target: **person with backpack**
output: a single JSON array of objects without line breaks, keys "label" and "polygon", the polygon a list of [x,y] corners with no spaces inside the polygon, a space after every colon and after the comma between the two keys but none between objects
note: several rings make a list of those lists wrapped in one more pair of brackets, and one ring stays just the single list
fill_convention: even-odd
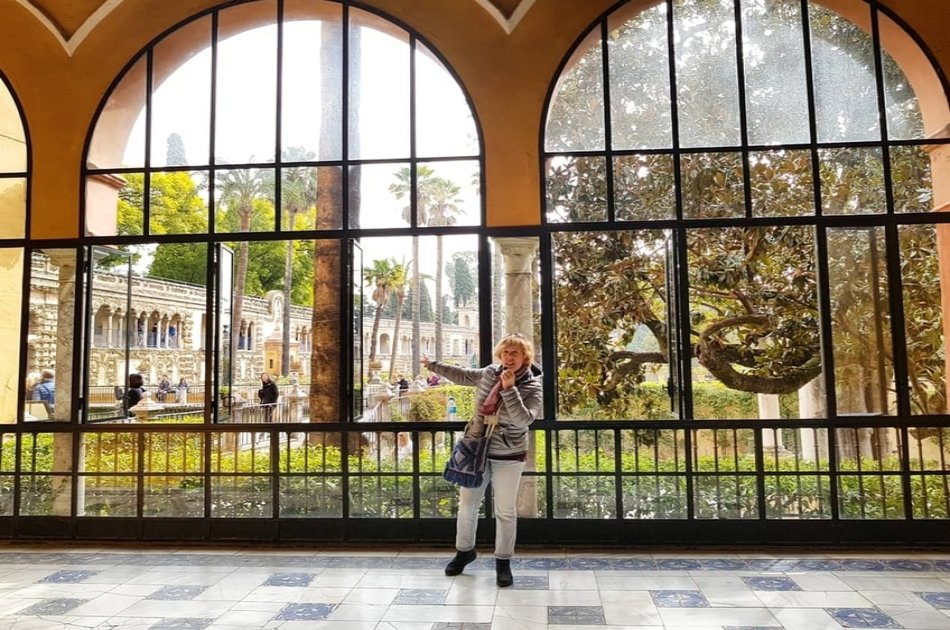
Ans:
[{"label": "person with backpack", "polygon": [[41,380],[34,388],[32,394],[32,400],[37,401],[44,401],[52,412],[55,402],[55,391],[54,372],[49,369],[44,369],[41,374]]}]

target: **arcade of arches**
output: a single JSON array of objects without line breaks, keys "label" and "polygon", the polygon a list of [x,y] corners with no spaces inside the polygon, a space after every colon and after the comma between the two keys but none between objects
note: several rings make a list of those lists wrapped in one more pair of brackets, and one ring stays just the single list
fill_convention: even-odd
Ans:
[{"label": "arcade of arches", "polygon": [[[472,392],[449,382],[427,381],[422,356],[474,367],[491,361],[492,343],[508,331],[532,336],[545,385],[544,415],[534,425],[519,505],[525,542],[829,542],[950,543],[950,316],[950,108],[947,90],[949,6],[940,0],[453,0],[269,0],[180,2],[0,0],[0,336],[7,351],[0,379],[0,537],[45,538],[334,540],[452,540],[456,490],[439,475],[452,442],[473,410]],[[277,379],[281,398],[272,408],[257,399],[262,371]],[[130,408],[123,393],[136,373],[147,383],[144,402]],[[44,399],[36,386],[43,370],[54,371],[55,399]]]}]

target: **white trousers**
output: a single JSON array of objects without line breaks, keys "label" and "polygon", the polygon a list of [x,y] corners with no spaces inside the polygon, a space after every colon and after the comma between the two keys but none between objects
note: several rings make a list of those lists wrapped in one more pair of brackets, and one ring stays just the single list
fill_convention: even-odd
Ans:
[{"label": "white trousers", "polygon": [[496,526],[494,558],[509,559],[513,556],[517,532],[517,494],[525,462],[514,460],[496,460],[488,459],[483,482],[479,488],[460,488],[459,503],[457,518],[456,549],[460,551],[467,551],[475,548],[478,516],[479,509],[484,497],[488,483],[492,481],[493,495],[493,509]]}]

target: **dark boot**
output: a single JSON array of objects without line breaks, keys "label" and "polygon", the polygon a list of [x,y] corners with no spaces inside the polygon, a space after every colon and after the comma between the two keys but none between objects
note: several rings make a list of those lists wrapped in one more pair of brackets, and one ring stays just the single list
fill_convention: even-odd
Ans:
[{"label": "dark boot", "polygon": [[467,551],[458,551],[453,559],[445,566],[445,574],[448,576],[455,576],[461,574],[463,571],[465,566],[475,560],[477,554],[475,550],[472,549]]},{"label": "dark boot", "polygon": [[507,587],[513,585],[513,577],[510,565],[510,559],[495,559],[496,575],[496,584],[500,587]]}]

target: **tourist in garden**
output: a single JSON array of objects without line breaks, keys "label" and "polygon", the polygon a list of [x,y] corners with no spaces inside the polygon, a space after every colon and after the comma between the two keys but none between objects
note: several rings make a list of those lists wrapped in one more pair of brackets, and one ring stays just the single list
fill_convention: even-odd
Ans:
[{"label": "tourist in garden", "polygon": [[162,375],[156,394],[157,401],[164,403],[169,392],[171,392],[171,387],[170,382],[167,375]]},{"label": "tourist in garden", "polygon": [[124,401],[129,417],[133,417],[137,414],[131,411],[131,408],[138,404],[143,399],[145,392],[144,387],[144,380],[141,374],[137,373],[129,374],[128,381],[128,388],[124,396]]},{"label": "tourist in garden", "polygon": [[260,375],[262,386],[259,390],[258,395],[261,404],[264,410],[264,420],[271,423],[274,409],[279,398],[279,390],[276,382],[272,380],[269,374],[265,372]]},{"label": "tourist in garden", "polygon": [[532,342],[517,332],[503,337],[494,348],[493,355],[498,362],[482,368],[461,368],[422,358],[422,366],[458,384],[476,386],[475,417],[464,427],[467,434],[482,435],[488,425],[496,424],[488,448],[488,458],[483,482],[479,488],[460,488],[456,533],[456,556],[445,566],[445,574],[452,576],[462,573],[464,567],[476,558],[475,544],[478,513],[489,481],[493,488],[493,508],[496,524],[495,547],[494,551],[497,585],[503,587],[513,584],[510,562],[514,552],[517,527],[517,494],[528,451],[528,427],[542,412],[542,387],[539,368],[532,364],[534,351]]},{"label": "tourist in garden", "polygon": [[49,369],[44,369],[41,373],[41,380],[34,388],[32,394],[32,400],[45,402],[51,411],[53,410],[55,402],[55,391],[54,372]]},{"label": "tourist in garden", "polygon": [[189,385],[184,377],[181,377],[177,387],[176,402],[180,404],[187,404],[187,397],[188,389]]}]

